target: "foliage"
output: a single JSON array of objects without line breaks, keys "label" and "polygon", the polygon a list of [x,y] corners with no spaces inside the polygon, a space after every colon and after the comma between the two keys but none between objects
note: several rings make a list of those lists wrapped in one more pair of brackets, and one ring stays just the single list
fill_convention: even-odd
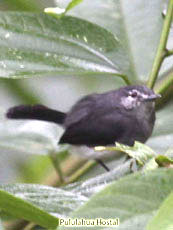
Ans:
[{"label": "foliage", "polygon": [[[156,124],[152,136],[145,145],[138,143],[132,147],[117,144],[116,147],[106,148],[96,148],[93,154],[102,154],[100,150],[108,153],[111,149],[115,154],[107,156],[107,166],[113,170],[107,173],[93,162],[71,155],[72,149],[68,146],[56,146],[63,129],[55,125],[39,121],[10,121],[4,118],[4,110],[0,110],[0,147],[2,152],[6,151],[11,157],[18,153],[25,156],[30,155],[27,169],[20,162],[23,176],[22,183],[0,184],[0,211],[1,222],[17,218],[33,222],[34,224],[27,223],[26,229],[38,229],[35,223],[47,229],[57,229],[60,217],[109,218],[120,217],[120,229],[142,230],[169,229],[172,225],[172,204],[173,174],[172,170],[173,138],[173,101],[171,101],[173,94],[172,56],[173,52],[171,26],[173,10],[173,0],[166,1],[158,0],[145,1],[134,0],[132,5],[128,0],[107,0],[84,1],[78,0],[60,2],[58,8],[63,9],[61,15],[56,15],[55,7],[44,11],[50,14],[42,13],[43,8],[55,6],[50,2],[45,4],[31,0],[13,0],[0,3],[0,8],[9,10],[0,12],[0,76],[5,86],[25,103],[45,102],[35,96],[28,85],[22,85],[19,79],[56,75],[56,79],[62,76],[88,77],[93,81],[94,76],[98,76],[100,82],[106,75],[107,80],[114,77],[115,87],[127,84],[146,84],[157,92],[162,94],[162,98],[159,102]],[[20,223],[16,226],[12,221],[12,229],[22,229]],[[41,181],[45,173],[43,167],[49,176]],[[166,5],[167,9],[164,17],[162,13]],[[50,169],[53,165],[57,174]],[[83,154],[82,149],[74,150]],[[40,184],[32,184],[40,179]],[[126,154],[132,158],[126,160]],[[124,153],[116,153],[115,149]],[[27,173],[32,172],[29,179]],[[37,176],[32,175],[37,170]],[[32,179],[31,184],[25,184]],[[62,186],[57,189],[52,186]],[[48,186],[41,186],[42,182]],[[74,182],[79,179],[84,181]],[[99,229],[98,226],[91,229]],[[133,172],[139,170],[143,172]]]}]

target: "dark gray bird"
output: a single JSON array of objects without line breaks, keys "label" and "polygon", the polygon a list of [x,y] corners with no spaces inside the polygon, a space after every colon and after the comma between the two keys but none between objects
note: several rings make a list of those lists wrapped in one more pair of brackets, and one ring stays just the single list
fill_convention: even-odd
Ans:
[{"label": "dark gray bird", "polygon": [[7,118],[18,119],[34,119],[52,122],[62,125],[65,130],[59,142],[60,144],[67,143],[74,145],[85,145],[90,147],[97,146],[102,146],[115,144],[117,142],[128,145],[133,145],[135,140],[143,143],[151,136],[155,121],[155,100],[161,96],[156,94],[150,89],[145,86],[139,85],[134,86],[128,86],[120,88],[119,89],[100,94],[92,94],[84,97],[75,104],[68,113],[65,113],[50,109],[42,105],[21,105],[9,109],[7,113]]}]

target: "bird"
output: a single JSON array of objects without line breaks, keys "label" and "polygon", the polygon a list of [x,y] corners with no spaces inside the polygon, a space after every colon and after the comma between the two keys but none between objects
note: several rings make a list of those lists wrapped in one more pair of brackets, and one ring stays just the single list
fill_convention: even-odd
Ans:
[{"label": "bird", "polygon": [[[39,104],[33,105],[21,105],[10,108],[6,114],[7,118],[12,119],[33,119],[46,121],[55,123],[62,126],[64,128],[64,132],[59,140],[59,144],[84,145],[90,147],[115,145],[115,142],[131,146],[137,141],[144,143],[151,136],[155,121],[155,103],[156,99],[162,97],[158,94],[157,94],[151,89],[144,85],[132,85],[128,86],[125,86],[118,89],[102,93],[94,93],[83,97],[75,103],[67,113],[55,110]],[[101,160],[96,157],[95,159],[109,172],[109,169]]]}]

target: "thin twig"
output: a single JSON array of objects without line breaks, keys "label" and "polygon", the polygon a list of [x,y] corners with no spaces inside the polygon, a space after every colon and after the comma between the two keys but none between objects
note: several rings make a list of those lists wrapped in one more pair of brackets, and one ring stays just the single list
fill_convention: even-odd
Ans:
[{"label": "thin twig", "polygon": [[62,183],[63,185],[64,181],[63,174],[59,163],[58,160],[58,158],[55,152],[51,152],[49,155],[53,165],[59,177],[60,183]]},{"label": "thin twig", "polygon": [[76,181],[83,175],[86,173],[84,172],[86,172],[94,166],[96,165],[96,161],[89,161],[87,162],[78,170],[71,176],[69,178],[64,184],[64,185],[72,183]]}]

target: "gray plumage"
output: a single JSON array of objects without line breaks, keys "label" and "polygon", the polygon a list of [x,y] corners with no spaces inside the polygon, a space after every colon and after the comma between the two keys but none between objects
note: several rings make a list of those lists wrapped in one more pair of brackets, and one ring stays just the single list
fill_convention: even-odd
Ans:
[{"label": "gray plumage", "polygon": [[138,86],[128,86],[115,90],[100,94],[92,94],[84,97],[75,104],[68,113],[65,113],[53,110],[41,105],[27,106],[27,105],[14,107],[8,110],[7,115],[8,118],[19,119],[31,119],[44,120],[56,123],[62,125],[65,130],[59,142],[60,143],[67,143],[77,145],[97,146],[100,145],[110,145],[118,142],[132,146],[135,140],[142,142],[144,142],[148,139],[152,132],[155,120],[155,99],[159,97],[159,96],[145,86]]}]

